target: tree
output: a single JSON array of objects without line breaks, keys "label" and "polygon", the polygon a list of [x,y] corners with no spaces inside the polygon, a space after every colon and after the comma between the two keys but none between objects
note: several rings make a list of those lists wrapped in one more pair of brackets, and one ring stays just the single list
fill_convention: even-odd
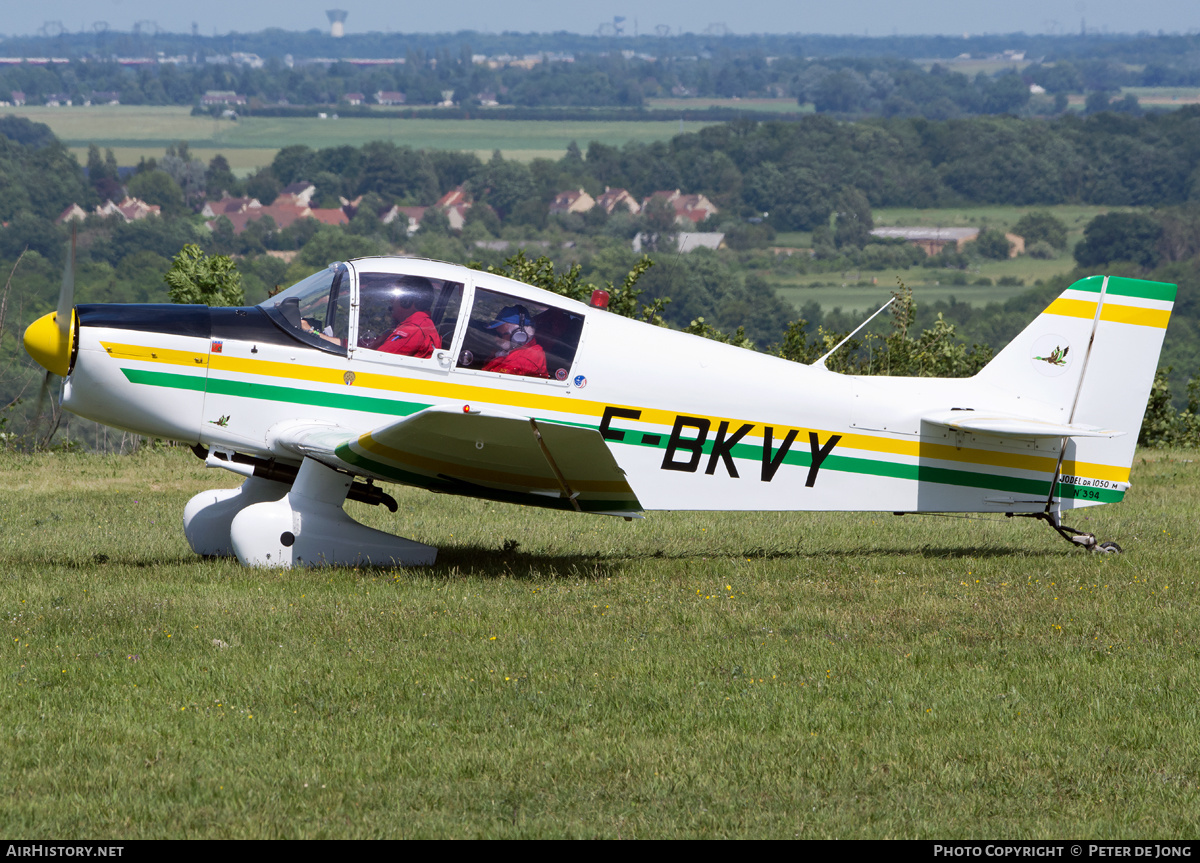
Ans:
[{"label": "tree", "polygon": [[112,150],[108,148],[105,159],[101,158],[99,148],[92,143],[88,149],[87,163],[88,181],[95,190],[101,201],[110,200],[119,200],[121,187],[119,180],[115,157]]},{"label": "tree", "polygon": [[163,277],[168,286],[171,299],[173,303],[191,303],[220,306],[238,306],[245,303],[241,276],[232,258],[222,255],[206,255],[197,244],[186,244],[173,259],[171,267]]},{"label": "tree", "polygon": [[855,113],[865,107],[865,102],[872,94],[872,87],[863,75],[852,69],[841,69],[826,76],[813,88],[812,96],[817,112]]},{"label": "tree", "polygon": [[160,206],[165,214],[178,214],[184,210],[184,193],[176,182],[164,171],[156,169],[135,174],[128,182],[127,187],[130,195],[138,198],[149,204]]},{"label": "tree", "polygon": [[1012,227],[1012,232],[1025,240],[1026,248],[1030,248],[1035,243],[1044,242],[1060,251],[1065,249],[1067,241],[1067,228],[1065,224],[1047,211],[1028,212]]},{"label": "tree", "polygon": [[304,245],[298,257],[298,261],[313,267],[323,267],[334,261],[341,261],[380,254],[383,250],[380,242],[373,238],[351,234],[335,226],[322,225]]},{"label": "tree", "polygon": [[224,192],[235,194],[241,191],[241,185],[232,171],[227,159],[222,154],[217,154],[211,159],[205,174],[205,188],[207,196],[211,198],[216,198]]},{"label": "tree", "polygon": [[294,182],[311,179],[307,176],[313,157],[313,151],[306,145],[292,145],[283,148],[277,153],[271,164],[271,172],[284,185],[288,185]]},{"label": "tree", "polygon": [[[610,279],[601,286],[582,280],[582,266],[576,264],[564,273],[555,271],[555,264],[544,255],[532,260],[528,259],[523,249],[504,261],[500,267],[488,266],[486,270],[578,301],[589,302],[595,289],[609,292],[608,310],[616,314],[664,326],[662,312],[670,299],[659,298],[648,304],[640,299],[645,290],[635,286],[640,278],[654,263],[648,256],[642,256],[627,273],[618,288]],[[477,262],[472,267],[481,268]]]},{"label": "tree", "polygon": [[840,248],[846,246],[862,247],[870,240],[873,220],[869,203],[865,195],[856,188],[852,187],[843,191],[839,197],[835,214],[836,220],[834,234],[835,243]]},{"label": "tree", "polygon": [[497,150],[491,160],[474,173],[468,183],[477,203],[481,201],[492,206],[503,220],[522,202],[531,199],[540,199],[538,188],[531,171],[525,164],[511,160],[505,161]]},{"label": "tree", "polygon": [[1085,100],[1085,113],[1092,114],[1109,110],[1110,106],[1110,93],[1103,91],[1095,91],[1088,94]]},{"label": "tree", "polygon": [[1002,231],[995,229],[985,229],[980,232],[973,244],[974,250],[987,259],[1004,260],[1008,258],[1011,250],[1011,243]]},{"label": "tree", "polygon": [[245,186],[246,194],[257,199],[265,206],[273,203],[283,187],[272,171],[270,167],[263,167],[246,179]]},{"label": "tree", "polygon": [[1162,227],[1150,217],[1137,213],[1117,212],[1099,215],[1085,227],[1083,240],[1076,246],[1074,256],[1081,267],[1097,267],[1113,261],[1130,261],[1148,270],[1157,265],[1160,256],[1157,245],[1162,233]]}]

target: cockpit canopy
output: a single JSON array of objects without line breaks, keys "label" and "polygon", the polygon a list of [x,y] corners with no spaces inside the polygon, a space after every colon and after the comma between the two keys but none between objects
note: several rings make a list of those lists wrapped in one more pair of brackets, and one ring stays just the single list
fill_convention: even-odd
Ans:
[{"label": "cockpit canopy", "polygon": [[[259,306],[279,327],[310,347],[345,356],[352,336],[357,350],[427,360],[438,350],[453,356],[455,371],[539,378],[562,383],[568,380],[582,334],[585,314],[578,310],[502,291],[505,282],[488,275],[494,285],[477,284],[469,291],[466,282],[422,273],[369,270],[371,259],[352,264],[335,263],[263,302]],[[357,297],[352,302],[353,277],[357,276]]]}]

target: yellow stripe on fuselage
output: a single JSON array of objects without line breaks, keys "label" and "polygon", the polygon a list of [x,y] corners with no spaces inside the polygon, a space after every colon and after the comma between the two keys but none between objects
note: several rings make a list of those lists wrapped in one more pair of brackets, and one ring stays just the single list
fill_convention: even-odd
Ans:
[{"label": "yellow stripe on fuselage", "polygon": [[[673,426],[679,411],[589,401],[564,395],[532,393],[460,383],[356,371],[354,383],[347,388],[343,377],[345,369],[233,357],[215,353],[208,358],[211,371],[266,377],[278,381],[300,381],[366,391],[373,390],[416,396],[505,405],[523,409],[598,418],[610,407],[641,411],[638,423],[669,428]],[[872,453],[934,459],[990,467],[1008,468],[1050,474],[1057,458],[978,449],[869,435],[841,433],[840,446]],[[188,367],[198,367],[195,353],[102,342],[111,356]],[[1128,480],[1130,468],[1100,464],[1064,462],[1063,473],[1124,483]],[[714,429],[723,421],[735,429],[746,423],[756,427],[745,437],[762,438],[765,424],[735,418],[691,415],[708,421]],[[823,439],[837,432],[813,429]],[[1054,302],[1089,305],[1086,301],[1060,300]],[[1090,304],[1094,316],[1095,303]]]},{"label": "yellow stripe on fuselage", "polygon": [[179,365],[194,368],[204,368],[208,362],[208,354],[199,354],[195,352],[117,343],[101,342],[100,344],[110,356],[119,359],[129,359],[148,362],[165,363],[171,365]]}]

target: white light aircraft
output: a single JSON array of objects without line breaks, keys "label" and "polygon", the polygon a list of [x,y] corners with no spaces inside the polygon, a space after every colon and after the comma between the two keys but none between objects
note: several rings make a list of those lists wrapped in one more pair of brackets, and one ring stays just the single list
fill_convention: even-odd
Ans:
[{"label": "white light aircraft", "polygon": [[396,506],[375,482],[394,482],[434,491],[630,519],[650,510],[977,512],[1037,517],[1083,547],[1115,549],[1061,523],[1065,511],[1122,500],[1176,290],[1173,285],[1097,275],[1073,284],[972,379],[847,376],[829,371],[822,361],[807,366],[616,316],[602,308],[604,296],[583,304],[499,276],[438,262],[383,256],[334,264],[257,306],[238,308],[168,305],[73,305],[66,287],[58,308],[26,330],[25,348],[46,370],[65,377],[62,406],[82,417],[142,435],[189,443],[209,464],[247,476],[240,488],[205,491],[187,503],[183,529],[194,552],[236,556],[244,564],[278,567],[366,563],[409,566],[433,563],[437,549],[360,525],[342,511],[346,498]]}]

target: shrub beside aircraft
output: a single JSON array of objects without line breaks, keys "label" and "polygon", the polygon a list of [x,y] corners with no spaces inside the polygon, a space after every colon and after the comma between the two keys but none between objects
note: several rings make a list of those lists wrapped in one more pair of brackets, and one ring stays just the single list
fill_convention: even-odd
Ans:
[{"label": "shrub beside aircraft", "polygon": [[203,491],[184,508],[184,534],[199,555],[234,555],[246,565],[432,564],[437,549],[363,526],[342,511],[346,498],[396,506],[376,482],[395,482],[439,492],[631,519],[648,510],[809,510],[1000,513],[1040,518],[1083,548],[1120,550],[1062,524],[1065,511],[1122,500],[1176,289],[1173,285],[1097,275],[1073,284],[972,379],[844,376],[819,362],[806,366],[636,321],[575,301],[503,277],[439,262],[384,256],[337,263],[254,307],[89,304],[74,307],[66,287],[57,310],[34,322],[25,333],[26,350],[47,370],[65,378],[61,405],[80,416],[130,432],[188,443],[207,463],[248,477],[238,489]]}]

